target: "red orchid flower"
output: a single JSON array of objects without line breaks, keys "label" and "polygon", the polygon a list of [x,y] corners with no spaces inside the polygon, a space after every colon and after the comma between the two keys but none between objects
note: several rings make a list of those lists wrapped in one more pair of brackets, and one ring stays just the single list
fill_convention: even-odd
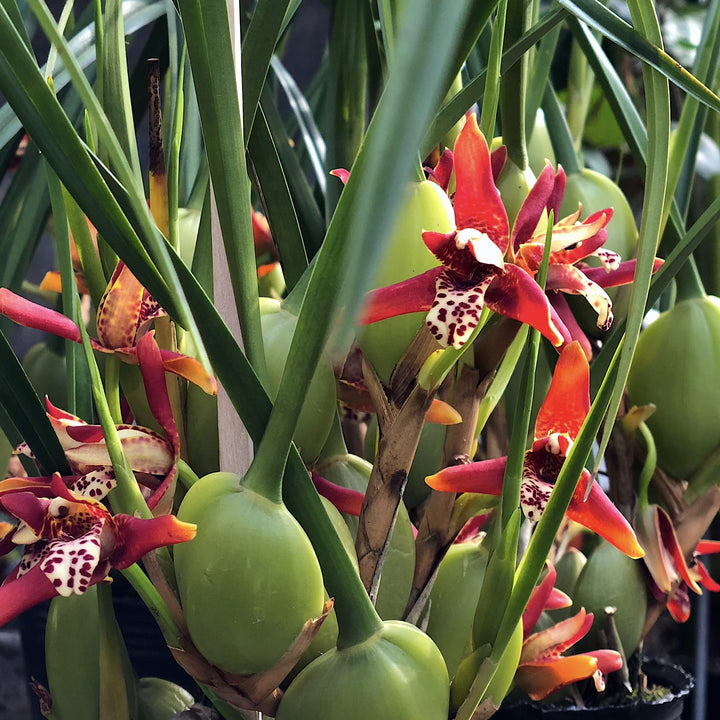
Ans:
[{"label": "red orchid flower", "polygon": [[[560,165],[556,170],[548,163],[540,174],[518,213],[507,250],[507,261],[516,264],[533,277],[537,274],[543,255],[549,214],[552,210],[554,219],[546,291],[553,310],[553,322],[568,341],[576,339],[582,344],[587,356],[591,357],[590,344],[574,317],[562,293],[585,296],[598,315],[597,326],[606,330],[612,322],[612,303],[604,289],[631,283],[634,276],[636,260],[621,262],[619,255],[603,247],[607,237],[607,226],[614,214],[611,208],[601,209],[580,222],[581,208],[567,217],[559,219],[559,210],[565,192],[566,176]],[[453,154],[446,150],[435,168],[429,171],[429,177],[447,191],[455,160]],[[468,136],[468,149],[460,147],[462,151],[484,156],[487,152],[487,146],[481,132],[477,131]],[[506,156],[497,150],[492,153],[490,161],[494,179],[498,177]],[[602,267],[591,267],[585,261],[591,257],[599,258]],[[654,272],[660,267],[663,261],[656,259]]]},{"label": "red orchid flower", "polygon": [[678,623],[686,622],[690,615],[690,607],[689,590],[702,595],[702,588],[715,592],[720,591],[720,585],[712,578],[704,565],[697,556],[720,552],[720,541],[700,540],[692,554],[692,562],[688,564],[674,528],[672,521],[666,511],[658,505],[651,504],[639,511],[636,520],[636,530],[640,541],[646,553],[643,559],[652,579],[652,591],[659,602],[665,601],[671,616]]},{"label": "red orchid flower", "polygon": [[406,313],[428,311],[426,324],[441,345],[459,348],[465,344],[479,321],[481,311],[485,305],[495,312],[527,323],[536,328],[556,346],[563,344],[564,336],[554,321],[548,300],[529,274],[521,266],[505,263],[504,258],[510,243],[507,213],[494,182],[492,162],[487,144],[473,115],[469,115],[456,143],[453,157],[456,180],[454,203],[456,230],[450,233],[425,232],[422,237],[426,245],[442,265],[420,275],[370,293],[361,323],[366,324]]},{"label": "red orchid flower", "polygon": [[[175,477],[180,450],[180,441],[166,389],[161,353],[154,339],[154,332],[149,332],[140,339],[137,346],[137,353],[150,410],[165,432],[165,437],[148,428],[123,424],[117,426],[118,435],[124,452],[133,471],[146,488],[148,506],[153,510],[164,496]],[[105,493],[114,486],[114,475],[101,426],[89,424],[80,418],[56,407],[46,398],[47,415],[64,451],[72,472],[76,474],[82,490],[97,498],[86,486],[105,488]],[[33,457],[29,447],[23,443],[15,450],[15,454],[22,454]]]},{"label": "red orchid flower", "polygon": [[593,615],[582,608],[576,615],[537,633],[531,632],[543,610],[570,606],[572,602],[566,595],[555,588],[556,572],[551,564],[549,570],[542,582],[535,588],[523,616],[523,631],[524,639],[520,661],[515,677],[517,684],[534,700],[542,700],[561,688],[578,681],[592,677],[598,692],[605,690],[605,674],[622,668],[622,656],[613,650],[600,650],[564,657],[563,653],[587,634],[593,622]]},{"label": "red orchid flower", "polygon": [[[91,344],[95,350],[116,355],[127,363],[138,364],[137,345],[153,319],[166,314],[147,292],[124,264],[119,262],[97,311],[97,340],[91,339]],[[32,302],[4,288],[0,288],[0,313],[21,325],[51,333],[75,342],[81,343],[80,331],[71,319],[60,313]],[[161,350],[162,362],[165,369],[198,385],[209,394],[217,394],[217,380],[207,373],[196,359],[176,352]]]},{"label": "red orchid flower", "polygon": [[0,627],[32,606],[54,597],[81,594],[91,585],[108,580],[110,568],[125,569],[155,548],[190,540],[195,536],[197,526],[179,521],[170,514],[144,520],[124,514],[112,515],[98,499],[99,484],[93,486],[95,498],[89,497],[85,488],[75,483],[68,484],[57,473],[50,479],[14,479],[10,485],[0,481],[0,507],[19,522],[15,525],[4,524],[0,529],[0,554],[5,554],[18,545],[26,545],[21,562],[0,587]]},{"label": "red orchid flower", "polygon": [[[559,357],[548,394],[538,414],[532,448],[526,452],[521,487],[521,506],[526,517],[533,522],[538,521],[543,512],[566,457],[589,411],[589,368],[586,356],[578,342],[572,342],[564,348]],[[602,536],[628,556],[635,558],[642,557],[644,553],[630,525],[587,470],[583,470],[567,512],[567,517]],[[507,459],[503,457],[494,459],[449,467],[427,478],[426,482],[433,488],[441,491],[478,493],[500,495]]]}]

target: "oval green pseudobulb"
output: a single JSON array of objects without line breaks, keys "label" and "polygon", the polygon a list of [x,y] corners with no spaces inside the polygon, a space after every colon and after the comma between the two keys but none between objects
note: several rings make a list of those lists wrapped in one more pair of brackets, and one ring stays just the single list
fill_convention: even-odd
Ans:
[{"label": "oval green pseudobulb", "polygon": [[322,574],[311,544],[301,527],[283,504],[273,502],[242,485],[240,476],[221,472],[205,476],[188,491],[178,511],[178,519],[197,524],[197,536],[191,541],[175,548],[174,563],[181,602],[191,638],[202,654],[213,664],[227,672],[245,674],[262,672],[275,665],[296,639],[306,621],[321,615],[324,598]]},{"label": "oval green pseudobulb", "polygon": [[329,651],[306,667],[292,682],[282,699],[276,715],[276,720],[384,720],[448,720],[448,677],[442,655],[430,638],[415,626],[399,621],[383,622],[381,629],[364,642],[342,649]]}]

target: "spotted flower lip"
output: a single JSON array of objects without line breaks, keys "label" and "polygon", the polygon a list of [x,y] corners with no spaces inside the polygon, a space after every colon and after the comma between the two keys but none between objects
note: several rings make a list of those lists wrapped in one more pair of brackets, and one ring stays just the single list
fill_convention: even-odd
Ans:
[{"label": "spotted flower lip", "polygon": [[456,179],[454,206],[456,229],[451,233],[424,232],[422,240],[440,262],[440,266],[408,280],[370,292],[360,323],[366,324],[410,312],[427,312],[426,324],[441,346],[460,348],[466,343],[477,326],[484,306],[495,312],[529,324],[536,328],[557,347],[565,341],[562,331],[554,321],[548,300],[540,288],[523,268],[504,261],[510,242],[509,225],[506,211],[494,182],[493,165],[487,144],[473,115],[469,115],[455,145],[453,160]]},{"label": "spotted flower lip", "polygon": [[[616,253],[604,247],[608,234],[607,226],[613,215],[612,208],[599,209],[581,220],[582,208],[561,219],[559,213],[566,187],[566,175],[561,165],[555,169],[548,161],[525,199],[508,238],[508,220],[494,184],[505,160],[505,155],[497,151],[491,154],[473,116],[469,116],[453,151],[443,153],[436,167],[428,170],[429,177],[447,192],[454,168],[458,187],[454,197],[457,230],[447,235],[426,232],[422,238],[446,268],[471,286],[466,292],[480,291],[471,303],[448,292],[447,286],[436,287],[428,306],[429,289],[408,285],[396,288],[396,294],[387,287],[370,296],[366,319],[382,309],[387,314],[395,301],[398,305],[396,314],[431,309],[428,324],[441,343],[459,346],[467,337],[464,320],[467,315],[476,324],[472,311],[462,304],[462,313],[454,313],[445,307],[452,300],[454,309],[463,301],[474,308],[484,303],[494,311],[534,325],[558,347],[578,339],[589,359],[593,355],[590,343],[572,314],[563,294],[582,295],[597,313],[597,325],[606,331],[613,321],[612,302],[605,289],[633,282],[636,260],[622,261]],[[507,296],[495,298],[492,291],[502,286],[515,267],[523,271],[523,275],[515,275],[518,292],[528,291],[527,276],[535,277],[541,265],[550,212],[554,218],[547,278],[545,288],[551,306],[549,325],[564,338],[558,342],[530,319],[524,307],[521,315],[506,313]],[[445,325],[454,321],[466,332],[455,332],[448,340]],[[474,234],[468,243],[457,245],[456,238],[471,229]],[[418,293],[418,306],[408,309],[413,297],[398,297],[411,290]],[[504,268],[488,245],[493,243],[505,260]],[[594,257],[600,261],[601,267],[589,267],[587,260]],[[654,273],[663,261],[656,259]]]},{"label": "spotted flower lip", "polygon": [[622,657],[618,652],[611,650],[600,650],[564,657],[563,653],[586,635],[592,625],[594,615],[583,608],[575,615],[544,630],[535,633],[531,632],[543,610],[569,606],[572,601],[554,588],[556,577],[555,568],[551,563],[545,578],[534,590],[523,616],[523,645],[519,664],[515,677],[517,684],[535,701],[541,700],[569,684],[592,677],[598,692],[605,689],[605,675],[622,668]]},{"label": "spotted flower lip", "polygon": [[[95,350],[116,355],[125,362],[138,365],[137,345],[152,320],[164,313],[122,262],[116,268],[97,313],[98,340],[91,339],[91,345]],[[81,335],[78,327],[71,319],[60,313],[32,302],[5,288],[0,288],[0,314],[23,326],[51,333],[81,344]],[[210,394],[217,394],[217,380],[206,372],[196,359],[176,352],[161,350],[163,368],[194,383]]]},{"label": "spotted flower lip", "polygon": [[[538,414],[532,447],[526,452],[521,485],[521,507],[526,517],[534,522],[540,519],[566,457],[589,411],[589,365],[580,344],[574,341],[565,347],[559,357],[548,394]],[[583,470],[567,511],[567,517],[603,537],[629,557],[638,558],[645,554],[631,526],[587,470]],[[425,479],[429,486],[439,491],[480,493],[500,496],[501,492],[507,457],[448,467]]]},{"label": "spotted flower lip", "polygon": [[[150,429],[133,425],[117,425],[118,436],[132,471],[140,476],[161,476],[160,482],[153,479],[147,500],[149,508],[155,509],[174,479],[177,471],[176,467],[180,452],[180,440],[167,393],[161,353],[151,331],[140,339],[137,346],[138,359],[150,409],[165,433],[164,437]],[[101,425],[91,424],[55,406],[46,398],[47,415],[64,451],[71,469],[82,481],[83,485],[103,488],[108,480],[114,482],[114,476]],[[21,444],[14,453],[33,457],[27,445]]]},{"label": "spotted flower lip", "polygon": [[18,545],[25,545],[25,551],[19,564],[0,587],[0,627],[35,604],[54,597],[81,594],[90,586],[107,580],[110,568],[125,569],[149,552],[163,546],[191,540],[195,536],[196,526],[179,521],[171,514],[145,520],[123,514],[112,515],[97,497],[88,497],[86,488],[55,474],[50,479],[14,479],[11,484],[0,483],[0,507],[19,522],[15,525],[4,523],[0,530],[0,553],[4,554]]}]

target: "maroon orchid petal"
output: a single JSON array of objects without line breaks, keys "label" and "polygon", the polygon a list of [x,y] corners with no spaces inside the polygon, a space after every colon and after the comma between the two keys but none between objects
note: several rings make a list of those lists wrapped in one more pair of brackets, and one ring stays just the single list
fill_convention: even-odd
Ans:
[{"label": "maroon orchid petal", "polygon": [[554,291],[547,294],[551,306],[553,323],[559,328],[565,340],[565,344],[575,341],[579,342],[588,361],[591,361],[593,356],[592,347],[589,340],[577,321],[569,306],[565,297],[560,293]]},{"label": "maroon orchid petal", "polygon": [[582,607],[577,614],[553,625],[539,632],[533,634],[524,641],[520,661],[521,665],[530,662],[559,658],[562,653],[586,635],[592,625],[593,619],[593,613],[587,613]]},{"label": "maroon orchid petal", "polygon": [[556,605],[552,608],[548,608],[548,602],[552,595],[557,575],[554,565],[549,563],[547,572],[541,583],[534,588],[522,616],[523,628],[523,635],[525,639],[535,626],[544,609],[555,609],[559,607],[566,607],[572,604],[572,601],[563,593],[564,598],[569,601],[561,605]]},{"label": "maroon orchid petal", "polygon": [[11,574],[0,587],[0,628],[31,607],[57,596],[58,593],[52,582],[42,571],[39,567],[35,567],[20,577]]},{"label": "maroon orchid petal", "polygon": [[443,267],[435,267],[419,275],[383,288],[376,289],[368,293],[366,303],[359,321],[360,325],[369,324],[400,315],[418,312],[426,312],[430,309],[435,298],[435,287],[437,278],[443,271]]},{"label": "maroon orchid petal", "polygon": [[447,193],[454,166],[454,159],[453,152],[447,147],[441,155],[437,165],[432,169],[428,169],[429,179],[437,184]]},{"label": "maroon orchid petal", "polygon": [[460,544],[477,540],[483,528],[490,517],[490,514],[483,514],[472,517],[468,520],[458,534],[452,544]]},{"label": "maroon orchid petal", "polygon": [[560,207],[565,194],[566,184],[566,174],[562,166],[558,165],[556,171],[552,190],[547,202],[547,208],[548,214],[552,209],[556,222],[560,217]]},{"label": "maroon orchid petal", "polygon": [[560,331],[553,322],[549,302],[542,290],[529,274],[516,265],[506,264],[504,272],[493,281],[488,288],[485,295],[485,304],[495,312],[528,324],[540,331],[554,346],[562,345],[565,339]]},{"label": "maroon orchid petal", "polygon": [[521,245],[529,240],[534,235],[539,222],[549,203],[555,196],[553,191],[556,183],[556,172],[548,161],[528,194],[519,211],[513,227],[512,238],[513,253],[517,255]]},{"label": "maroon orchid petal", "polygon": [[564,348],[557,361],[550,387],[537,417],[534,436],[536,440],[556,434],[567,434],[574,441],[590,409],[589,384],[589,364],[579,343],[574,342]]},{"label": "maroon orchid petal", "polygon": [[168,394],[161,354],[154,337],[154,331],[143,336],[138,342],[137,351],[146,394],[152,414],[159,423],[165,432],[167,440],[172,450],[173,460],[171,467],[158,487],[148,499],[148,507],[153,510],[165,494],[177,474],[177,464],[180,454],[180,441]]},{"label": "maroon orchid petal", "polygon": [[[0,504],[6,512],[21,521],[32,531],[34,535],[38,536],[42,533],[46,519],[49,500],[46,498],[39,498],[31,492],[19,492],[9,494],[3,497]],[[14,541],[18,544],[24,544],[24,540],[18,543],[17,537]]]},{"label": "maroon orchid petal", "polygon": [[327,480],[313,471],[311,474],[313,482],[319,494],[331,502],[338,511],[359,517],[364,497],[364,493],[339,486]]},{"label": "maroon orchid petal", "polygon": [[496,183],[504,166],[507,159],[507,146],[501,145],[491,152],[491,161],[493,180]]},{"label": "maroon orchid petal", "polygon": [[484,494],[496,496],[501,496],[502,486],[507,460],[506,456],[493,459],[452,466],[443,469],[433,475],[426,477],[426,483],[435,490],[449,492],[467,492]]},{"label": "maroon orchid petal", "polygon": [[[104,441],[104,436],[101,425],[78,425],[76,426],[66,426],[65,431],[70,438],[80,443],[96,443]],[[132,426],[124,426],[128,427]]]},{"label": "maroon orchid petal", "polygon": [[488,236],[500,249],[504,255],[509,243],[509,229],[506,211],[494,182],[489,148],[473,114],[468,114],[464,125],[457,139],[454,150],[454,159],[456,182],[454,205],[457,230],[472,228]]},{"label": "maroon orchid petal", "polygon": [[46,477],[10,477],[0,481],[0,504],[2,501],[3,497],[11,493],[24,492],[32,492],[38,497],[46,497],[50,492],[50,478]]},{"label": "maroon orchid petal", "polygon": [[557,290],[567,293],[581,295],[585,297],[598,315],[597,326],[604,330],[608,330],[613,321],[612,302],[607,294],[600,286],[595,283],[582,271],[573,265],[563,264],[549,265],[546,286],[546,290]]},{"label": "maroon orchid petal", "polygon": [[[625,285],[633,282],[637,260],[630,260],[621,263],[615,270],[608,271],[602,267],[598,268],[582,268],[582,271],[588,279],[603,288],[615,287]],[[664,259],[656,258],[653,265],[653,273],[657,272],[664,262]]]},{"label": "maroon orchid petal", "polygon": [[115,530],[116,540],[115,548],[110,558],[113,567],[120,569],[125,569],[137,561],[149,552],[160,547],[190,541],[195,537],[197,529],[196,525],[180,521],[173,515],[163,515],[148,519],[138,518],[123,514],[112,517],[112,523]]},{"label": "maroon orchid petal", "polygon": [[659,506],[655,506],[656,512],[655,516],[657,525],[660,532],[661,542],[672,558],[676,570],[684,582],[697,594],[701,594],[701,589],[692,574],[685,561],[685,557],[676,534],[672,520],[665,510]]},{"label": "maroon orchid petal", "polygon": [[630,524],[611,501],[597,482],[593,480],[587,500],[585,500],[587,485],[590,474],[585,470],[583,474],[585,480],[581,479],[576,489],[567,512],[568,518],[591,530],[604,538],[627,556],[633,558],[639,558],[645,555]]}]

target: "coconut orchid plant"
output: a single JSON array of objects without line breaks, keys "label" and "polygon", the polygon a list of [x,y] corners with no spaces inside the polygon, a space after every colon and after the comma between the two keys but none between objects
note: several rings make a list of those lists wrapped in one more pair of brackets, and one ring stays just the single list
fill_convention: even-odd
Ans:
[{"label": "coconut orchid plant", "polygon": [[[652,0],[631,0],[625,20],[596,0],[512,0],[400,1],[165,0],[46,3],[41,0],[0,2],[0,428],[0,626],[12,625],[46,602],[45,674],[32,682],[41,713],[56,720],[170,718],[186,711],[227,718],[477,720],[518,701],[598,704],[643,686],[634,661],[665,607],[678,624],[688,620],[692,596],[720,589],[703,557],[719,550],[710,528],[719,508],[720,417],[715,400],[720,312],[715,291],[717,191],[696,168],[702,128],[715,128],[719,2],[702,9],[702,37],[687,71],[667,53]],[[186,672],[185,689],[163,677],[137,677],[114,607],[126,588],[158,624],[168,662]],[[57,261],[39,286],[30,271],[36,249],[51,244]],[[299,80],[295,56],[327,43],[310,81]],[[563,31],[573,46],[562,79],[549,72]],[[628,82],[608,45],[641,60],[643,72]],[[631,175],[643,191],[630,204],[611,176]],[[677,117],[670,115],[670,85],[683,97]],[[310,36],[301,32],[312,11],[323,20]],[[689,190],[707,190],[701,214]],[[39,343],[22,351],[29,330]]]}]

